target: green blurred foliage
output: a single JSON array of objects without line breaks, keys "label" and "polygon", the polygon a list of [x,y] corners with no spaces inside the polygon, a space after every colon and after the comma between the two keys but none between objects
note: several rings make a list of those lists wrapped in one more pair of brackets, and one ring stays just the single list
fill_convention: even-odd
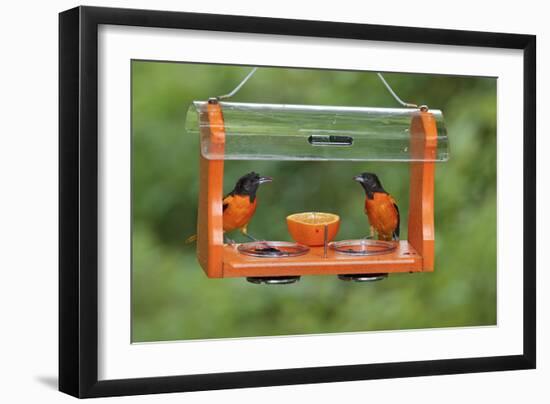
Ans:
[{"label": "green blurred foliage", "polygon": [[[151,341],[338,332],[489,325],[496,325],[496,79],[437,75],[386,74],[386,78],[403,99],[443,110],[450,139],[451,160],[436,167],[436,268],[434,273],[400,274],[373,284],[357,284],[339,281],[333,276],[310,276],[291,286],[260,286],[247,283],[244,279],[208,279],[196,261],[194,245],[184,245],[184,239],[195,232],[198,188],[198,137],[185,132],[185,118],[190,102],[229,92],[249,72],[249,67],[133,61],[132,65],[133,251],[132,297],[133,341]],[[407,163],[280,162],[276,161],[230,161],[226,163],[225,192],[230,191],[238,177],[252,170],[275,177],[275,182],[261,187],[259,194],[259,206],[248,230],[258,238],[289,240],[284,219],[288,213],[316,210],[338,213],[342,218],[339,239],[360,237],[368,233],[368,223],[363,211],[364,193],[349,177],[364,171],[376,171],[386,188],[399,202],[402,217],[401,238],[407,238],[409,175]],[[294,69],[261,68],[232,101],[303,104],[396,107],[395,102],[374,73]]]}]

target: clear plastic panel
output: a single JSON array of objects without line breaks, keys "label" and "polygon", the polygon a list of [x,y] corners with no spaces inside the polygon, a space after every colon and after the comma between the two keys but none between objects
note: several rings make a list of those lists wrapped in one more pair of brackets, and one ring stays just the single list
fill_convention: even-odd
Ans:
[{"label": "clear plastic panel", "polygon": [[219,147],[211,147],[207,114],[207,101],[195,101],[188,111],[186,127],[188,132],[201,134],[201,152],[206,159],[245,160],[332,160],[365,161],[447,161],[449,157],[447,134],[441,110],[429,110],[435,117],[437,128],[437,146],[429,159],[413,157],[410,151],[410,126],[413,115],[419,112],[415,109],[379,108],[275,104],[234,103],[220,102],[223,113],[225,130],[225,145],[221,155]]}]

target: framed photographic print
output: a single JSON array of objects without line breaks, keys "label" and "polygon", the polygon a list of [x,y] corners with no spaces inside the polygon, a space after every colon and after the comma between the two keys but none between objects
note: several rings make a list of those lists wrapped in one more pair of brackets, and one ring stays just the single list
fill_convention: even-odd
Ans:
[{"label": "framed photographic print", "polygon": [[523,369],[535,368],[535,36],[525,35],[157,11],[80,7],[60,13],[60,390],[78,398]]}]

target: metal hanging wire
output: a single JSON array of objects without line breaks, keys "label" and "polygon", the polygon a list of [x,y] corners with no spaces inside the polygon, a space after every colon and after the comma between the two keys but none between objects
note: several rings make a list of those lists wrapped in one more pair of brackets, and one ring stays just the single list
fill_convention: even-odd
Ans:
[{"label": "metal hanging wire", "polygon": [[391,87],[387,81],[385,79],[382,74],[378,72],[377,74],[379,78],[385,86],[386,88],[396,101],[403,106],[409,108],[418,108],[420,107],[416,104],[404,102],[395,92]]},{"label": "metal hanging wire", "polygon": [[247,75],[230,93],[216,97],[219,100],[230,98],[234,96],[244,85],[252,76],[257,70],[257,67],[254,67]]},{"label": "metal hanging wire", "polygon": [[[388,91],[398,103],[404,107],[409,108],[419,108],[423,110],[428,110],[427,106],[418,106],[417,104],[405,102],[398,96],[380,72],[378,72],[377,75],[384,85]],[[216,97],[217,101],[230,98],[234,96],[255,73],[258,68],[254,67],[234,89],[230,93]]]}]

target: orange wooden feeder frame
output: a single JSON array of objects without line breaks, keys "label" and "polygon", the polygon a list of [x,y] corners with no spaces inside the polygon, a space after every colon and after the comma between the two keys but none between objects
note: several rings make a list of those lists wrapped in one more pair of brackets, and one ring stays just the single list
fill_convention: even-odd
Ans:
[{"label": "orange wooden feeder frame", "polygon": [[[408,227],[408,240],[400,240],[396,249],[389,253],[381,255],[353,256],[339,254],[329,249],[326,257],[323,247],[311,247],[309,252],[303,256],[281,258],[253,257],[238,253],[236,245],[225,245],[223,238],[223,190],[224,158],[208,159],[200,153],[200,184],[198,214],[197,245],[198,261],[208,277],[213,278],[236,277],[269,277],[340,274],[376,274],[430,272],[434,270],[434,245],[435,241],[434,220],[434,179],[438,132],[435,118],[427,109],[421,108],[412,114],[410,126],[410,151],[411,155],[410,170],[410,201]],[[226,137],[222,105],[213,98],[207,105],[207,114],[201,114],[200,136],[209,136],[211,152],[223,157]]]}]

